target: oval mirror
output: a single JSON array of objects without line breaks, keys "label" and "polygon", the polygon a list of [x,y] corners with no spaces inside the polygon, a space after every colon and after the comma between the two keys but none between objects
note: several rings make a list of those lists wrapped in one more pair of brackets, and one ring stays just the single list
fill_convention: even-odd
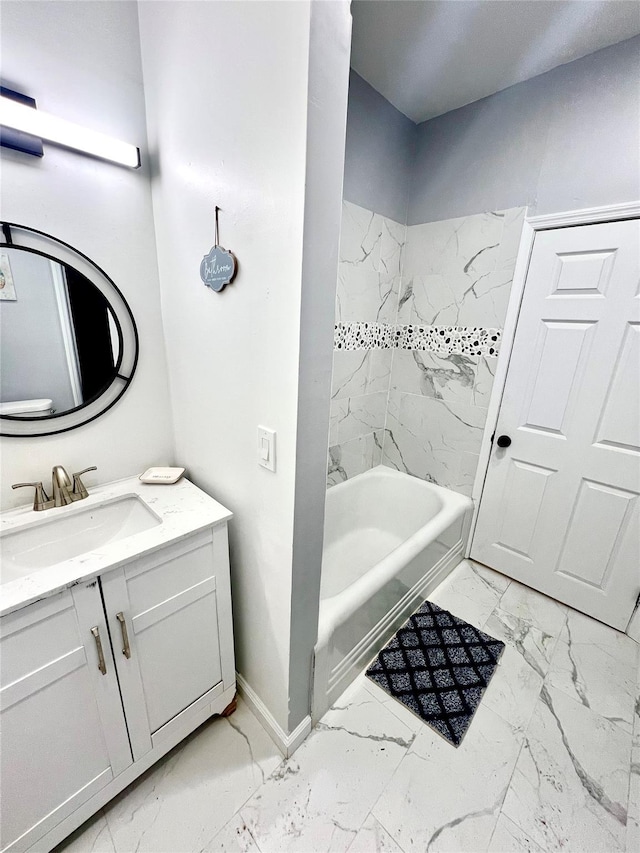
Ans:
[{"label": "oval mirror", "polygon": [[0,246],[0,434],[6,436],[42,436],[74,429],[100,416],[117,402],[131,383],[138,360],[138,334],[132,313],[122,294],[111,279],[86,256],[69,245],[42,232],[12,223],[3,222]]}]

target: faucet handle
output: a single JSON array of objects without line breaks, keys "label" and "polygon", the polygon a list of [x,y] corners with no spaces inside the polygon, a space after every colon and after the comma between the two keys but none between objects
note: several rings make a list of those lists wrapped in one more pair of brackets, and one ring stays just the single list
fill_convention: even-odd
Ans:
[{"label": "faucet handle", "polygon": [[74,500],[79,500],[88,497],[88,492],[81,479],[82,475],[88,472],[97,470],[97,466],[91,466],[81,471],[73,474],[72,473],[73,481],[72,495],[74,496]]},{"label": "faucet handle", "polygon": [[12,489],[15,489],[23,487],[35,487],[34,503],[33,507],[34,511],[40,511],[54,507],[54,501],[49,498],[44,490],[42,482],[35,482],[31,483],[20,483],[12,485]]}]

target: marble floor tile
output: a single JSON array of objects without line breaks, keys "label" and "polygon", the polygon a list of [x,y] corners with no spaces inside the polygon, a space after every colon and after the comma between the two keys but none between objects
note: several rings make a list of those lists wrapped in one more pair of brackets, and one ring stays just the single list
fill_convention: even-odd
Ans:
[{"label": "marble floor tile", "polygon": [[512,579],[488,567],[469,559],[466,562],[473,572],[484,582],[493,589],[501,596],[507,589]]},{"label": "marble floor tile", "polygon": [[539,628],[546,633],[558,637],[565,622],[567,610],[566,606],[516,581],[512,581],[500,601],[500,608],[527,622]]},{"label": "marble floor tile", "polygon": [[430,601],[447,610],[478,628],[482,629],[490,615],[494,610],[500,598],[500,593],[495,587],[495,583],[501,583],[488,574],[484,576],[466,560],[460,563],[454,570],[437,588],[429,597]]},{"label": "marble floor tile", "polygon": [[342,696],[334,708],[329,711],[297,752],[266,780],[265,784],[239,811],[262,853],[279,853],[283,851],[345,851],[352,843],[370,811],[416,736],[359,685]]},{"label": "marble floor tile", "polygon": [[282,761],[281,756],[264,730],[241,700],[236,712],[228,718],[214,718],[176,748],[107,806],[105,813],[117,853],[178,853],[203,850],[250,796]]},{"label": "marble floor tile", "polygon": [[633,733],[629,787],[628,814],[626,836],[626,850],[630,853],[636,853],[640,848],[640,666],[637,673],[636,699],[634,713],[634,729]]},{"label": "marble floor tile", "polygon": [[567,619],[552,657],[546,681],[589,708],[632,733],[635,700],[639,645],[628,636],[573,610],[568,610]]},{"label": "marble floor tile", "polygon": [[546,633],[540,629],[506,611],[501,611],[499,604],[487,619],[483,628],[487,633],[513,647],[521,656],[526,665],[543,678],[546,674],[552,654],[558,641],[557,637]]},{"label": "marble floor tile", "polygon": [[507,722],[481,703],[460,746],[456,749],[428,727],[423,728],[372,811],[373,815],[404,851],[451,851],[475,853],[486,849],[493,832],[521,746],[522,736]]},{"label": "marble floor tile", "polygon": [[415,714],[403,703],[395,699],[375,682],[363,675],[364,688],[381,704],[391,713],[395,716],[411,731],[415,734],[418,734],[426,724],[422,719]]},{"label": "marble floor tile", "polygon": [[636,853],[640,848],[640,746],[635,746],[632,753],[632,758],[630,779],[628,815],[626,831],[626,850],[630,853]]},{"label": "marble floor tile", "polygon": [[462,744],[456,750],[415,715],[361,673],[292,758],[284,762],[266,733],[242,701],[232,718],[212,720],[197,731],[58,847],[56,853],[259,853],[327,853],[331,851],[402,853],[448,850],[458,853],[590,853],[640,850],[640,674],[637,645],[631,639],[473,561],[463,561],[429,598],[508,644]]},{"label": "marble floor tile", "polygon": [[101,810],[80,827],[59,845],[55,849],[55,853],[116,853],[116,849],[108,826],[103,811]]},{"label": "marble floor tile", "polygon": [[526,835],[546,851],[564,851],[570,853],[623,851],[625,842],[631,737],[628,733],[555,688],[544,686],[537,705],[503,806],[503,813],[520,827]]},{"label": "marble floor tile", "polygon": [[507,644],[499,661],[498,666],[482,698],[483,704],[492,709],[519,731],[525,732],[533,713],[543,684],[543,677],[528,665],[515,648]]},{"label": "marble floor tile", "polygon": [[485,623],[486,632],[512,646],[518,651],[528,665],[542,677],[546,676],[550,661],[566,619],[566,607],[516,582],[512,581],[496,607]]},{"label": "marble floor tile", "polygon": [[401,849],[386,831],[371,814],[362,826],[351,845],[348,849],[348,853],[404,853]]},{"label": "marble floor tile", "polygon": [[501,812],[488,848],[488,853],[544,853],[543,849],[533,841],[514,823]]},{"label": "marble floor tile", "polygon": [[235,815],[214,837],[206,847],[197,853],[260,853],[259,848],[245,823],[239,815]]}]

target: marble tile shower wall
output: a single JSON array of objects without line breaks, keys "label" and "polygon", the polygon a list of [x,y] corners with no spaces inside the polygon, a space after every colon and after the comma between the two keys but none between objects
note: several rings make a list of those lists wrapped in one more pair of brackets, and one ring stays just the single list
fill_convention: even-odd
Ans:
[{"label": "marble tile shower wall", "polygon": [[343,202],[340,256],[336,303],[336,327],[352,328],[356,324],[369,332],[377,332],[374,340],[369,339],[357,349],[336,348],[334,352],[328,470],[328,487],[369,469],[382,462],[382,449],[393,354],[389,338],[383,335],[395,324],[401,283],[402,259],[406,226],[348,202]]},{"label": "marble tile shower wall", "polygon": [[471,495],[497,360],[500,334],[503,328],[525,212],[524,207],[407,227],[404,250],[401,289],[396,320],[398,327],[432,327],[452,333],[452,342],[459,328],[474,330],[480,338],[484,329],[493,345],[480,356],[451,345],[424,349],[394,348],[383,446],[382,463],[465,494]]},{"label": "marble tile shower wall", "polygon": [[476,471],[525,211],[518,208],[408,227],[344,201],[336,307],[336,323],[329,446],[328,487],[381,463],[469,495]]}]

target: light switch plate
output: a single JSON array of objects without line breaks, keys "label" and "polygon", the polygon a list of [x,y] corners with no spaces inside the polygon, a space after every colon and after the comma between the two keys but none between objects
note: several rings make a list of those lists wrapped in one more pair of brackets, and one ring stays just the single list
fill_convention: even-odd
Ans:
[{"label": "light switch plate", "polygon": [[275,472],[276,468],[275,449],[276,439],[276,435],[275,431],[258,425],[257,447],[258,461],[259,465],[271,471]]}]

